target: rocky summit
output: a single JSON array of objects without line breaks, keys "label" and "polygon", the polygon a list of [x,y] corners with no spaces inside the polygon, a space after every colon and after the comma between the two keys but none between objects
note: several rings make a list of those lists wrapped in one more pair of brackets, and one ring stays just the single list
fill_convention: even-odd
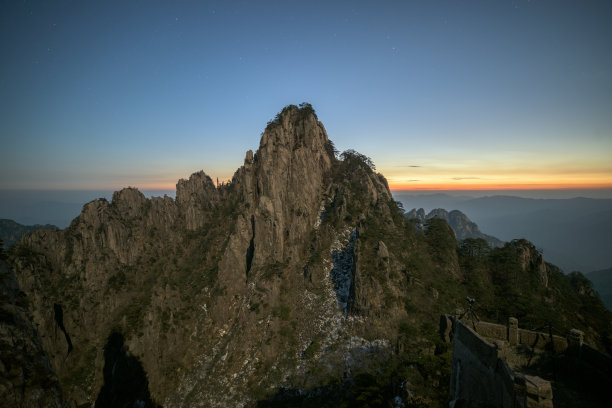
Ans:
[{"label": "rocky summit", "polygon": [[536,327],[550,321],[560,330],[581,329],[590,343],[609,353],[612,336],[609,315],[581,280],[566,278],[557,267],[547,264],[528,241],[516,241],[492,249],[483,239],[458,240],[443,218],[426,219],[422,229],[409,222],[392,197],[386,181],[368,157],[351,150],[338,154],[310,104],[285,107],[264,129],[257,152],[249,151],[230,182],[217,185],[202,171],[176,183],[176,198],[147,198],[133,187],[116,192],[110,202],[103,199],[87,203],[78,217],[65,230],[37,230],[23,237],[8,253],[21,289],[27,296],[32,319],[59,380],[66,406],[264,407],[273,406],[447,406],[451,351],[437,333],[438,317],[465,305],[465,296],[476,296],[478,313],[492,321],[506,321],[510,315]]}]

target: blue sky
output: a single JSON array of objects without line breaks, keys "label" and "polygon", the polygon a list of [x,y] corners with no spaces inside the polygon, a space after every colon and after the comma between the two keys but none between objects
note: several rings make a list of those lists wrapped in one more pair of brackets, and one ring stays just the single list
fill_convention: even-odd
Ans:
[{"label": "blue sky", "polygon": [[174,1],[4,1],[0,7],[0,138],[0,189],[117,189],[129,185],[144,188],[171,188],[177,181],[202,168],[214,178],[228,179],[240,165],[247,150],[256,148],[265,125],[284,105],[310,101],[339,150],[353,148],[371,157],[393,187],[420,189],[612,187],[612,2],[604,1],[420,1],[335,2],[297,1],[202,2]]}]

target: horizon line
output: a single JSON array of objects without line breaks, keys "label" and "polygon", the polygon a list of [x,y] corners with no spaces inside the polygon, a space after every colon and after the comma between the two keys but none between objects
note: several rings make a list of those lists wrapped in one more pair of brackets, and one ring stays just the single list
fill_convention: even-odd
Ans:
[{"label": "horizon line", "polygon": [[[484,185],[459,187],[455,186],[451,187],[447,186],[433,186],[421,187],[389,184],[389,189],[394,192],[401,191],[427,192],[444,191],[453,191],[458,192],[467,191],[594,191],[612,191],[612,185],[580,186],[536,186],[532,185],[482,186]],[[44,187],[39,188],[33,187],[25,187],[21,188],[11,187],[4,188],[0,187],[0,191],[46,191],[50,192],[57,191],[119,191],[126,188],[135,188],[141,191],[176,191],[176,185],[146,185],[142,186],[132,185],[126,185],[118,187],[110,187],[106,186],[81,188],[77,187],[60,187],[56,188]]]},{"label": "horizon line", "polygon": [[457,186],[427,186],[421,187],[401,185],[390,185],[389,188],[392,191],[454,191],[458,192],[465,191],[574,191],[590,191],[594,190],[601,191],[612,191],[612,185],[593,185],[589,186],[581,185],[562,185],[558,186],[542,185],[511,185],[503,186],[497,185],[493,186],[489,185],[471,185],[459,187]]}]

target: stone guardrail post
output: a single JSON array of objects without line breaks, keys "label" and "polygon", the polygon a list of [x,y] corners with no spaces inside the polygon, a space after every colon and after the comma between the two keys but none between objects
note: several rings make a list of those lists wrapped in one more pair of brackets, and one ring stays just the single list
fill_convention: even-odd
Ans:
[{"label": "stone guardrail post", "polygon": [[518,319],[511,316],[508,320],[508,341],[511,346],[515,346],[519,344],[519,336],[518,323]]},{"label": "stone guardrail post", "polygon": [[571,329],[568,338],[568,347],[572,353],[579,353],[584,341],[584,334],[582,331],[575,329]]}]

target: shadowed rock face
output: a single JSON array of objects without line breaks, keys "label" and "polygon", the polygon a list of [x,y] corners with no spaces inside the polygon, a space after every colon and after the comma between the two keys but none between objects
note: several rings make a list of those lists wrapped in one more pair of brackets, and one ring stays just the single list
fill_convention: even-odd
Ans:
[{"label": "shadowed rock face", "polygon": [[54,313],[54,319],[56,323],[58,328],[62,331],[65,337],[68,348],[68,355],[72,350],[72,343],[69,334],[67,333],[63,323],[63,309],[61,305],[57,303],[53,305]]},{"label": "shadowed rock face", "polygon": [[109,337],[104,348],[104,357],[105,361],[103,371],[104,383],[95,403],[96,408],[130,407],[147,408],[156,406],[151,399],[148,387],[148,382],[146,374],[139,360],[135,357],[128,354],[124,342],[123,336],[119,333],[113,332]]},{"label": "shadowed rock face", "polygon": [[332,250],[333,262],[333,267],[330,273],[330,277],[334,284],[334,288],[338,300],[338,304],[342,310],[345,317],[347,316],[348,312],[351,307],[354,300],[354,278],[356,262],[355,255],[355,242],[357,238],[357,231],[352,231],[345,246],[341,248],[335,248]]},{"label": "shadowed rock face", "polygon": [[12,270],[6,261],[0,260],[0,401],[0,405],[8,407],[62,407],[62,395],[56,375],[44,350],[40,336],[31,321],[25,296],[20,290]]}]

